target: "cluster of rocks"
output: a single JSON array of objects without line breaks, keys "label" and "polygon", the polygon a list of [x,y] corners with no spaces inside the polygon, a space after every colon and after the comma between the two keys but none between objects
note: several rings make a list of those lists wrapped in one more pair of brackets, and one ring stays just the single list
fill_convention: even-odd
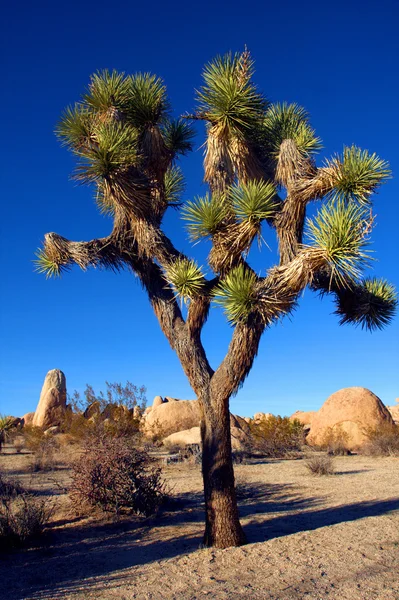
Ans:
[{"label": "cluster of rocks", "polygon": [[[198,400],[182,400],[170,397],[155,396],[151,407],[147,408],[143,416],[141,427],[145,436],[155,439],[161,439],[166,447],[184,446],[194,444],[199,444],[201,440],[200,428],[201,414]],[[249,443],[250,435],[249,419],[230,414],[231,437],[233,450],[241,450]]]},{"label": "cluster of rocks", "polygon": [[[367,440],[366,429],[377,428],[385,424],[399,423],[399,402],[396,406],[386,407],[379,398],[368,389],[360,387],[351,387],[339,390],[330,396],[318,411],[297,411],[289,418],[299,420],[305,427],[308,444],[317,446],[321,444],[327,432],[338,430],[346,435],[348,450],[360,448]],[[101,417],[103,422],[120,420],[127,413],[135,419],[140,420],[140,428],[145,436],[150,439],[162,440],[166,447],[184,447],[191,444],[199,444],[201,440],[200,429],[201,413],[198,400],[182,400],[171,397],[156,396],[151,406],[142,414],[141,409],[137,406],[129,411],[126,407],[109,404],[104,409],[98,401],[92,403],[83,414],[89,421]],[[47,373],[42,389],[36,411],[23,416],[16,424],[37,426],[55,432],[71,408],[67,404],[66,381],[64,373],[56,368]],[[252,419],[231,414],[230,419],[232,446],[235,451],[250,447],[252,425],[260,424],[271,417],[271,413],[256,413]]]}]

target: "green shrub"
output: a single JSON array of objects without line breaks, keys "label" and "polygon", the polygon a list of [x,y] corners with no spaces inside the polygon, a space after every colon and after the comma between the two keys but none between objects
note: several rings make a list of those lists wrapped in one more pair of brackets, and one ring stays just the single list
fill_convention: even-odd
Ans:
[{"label": "green shrub", "polygon": [[372,456],[399,456],[399,426],[395,424],[387,423],[377,428],[369,428],[365,430],[368,441],[362,451],[365,454]]},{"label": "green shrub", "polygon": [[277,457],[284,457],[291,453],[300,451],[304,443],[305,438],[304,427],[298,420],[291,420],[287,417],[275,416],[271,415],[259,423],[250,423],[250,430],[253,443],[251,450],[261,453],[266,456]]},{"label": "green shrub", "polygon": [[341,423],[333,428],[332,427],[328,427],[325,432],[322,439],[319,449],[324,450],[329,454],[335,456],[342,456],[350,454],[350,452],[347,446],[348,446],[349,435],[343,429]]}]

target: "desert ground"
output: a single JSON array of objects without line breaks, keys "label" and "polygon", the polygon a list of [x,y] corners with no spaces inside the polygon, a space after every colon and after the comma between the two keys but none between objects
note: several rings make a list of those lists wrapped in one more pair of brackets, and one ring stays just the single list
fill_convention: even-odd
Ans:
[{"label": "desert ground", "polygon": [[72,510],[65,491],[70,475],[69,467],[60,465],[52,471],[33,473],[28,469],[32,456],[27,453],[16,454],[9,446],[0,457],[0,469],[41,494],[52,496],[57,505],[50,528],[40,546],[0,555],[1,599],[6,600],[61,599],[178,600],[197,600],[208,597],[226,600],[259,599],[399,600],[399,458],[335,457],[336,473],[330,476],[314,477],[308,473],[304,460],[255,460],[248,464],[236,466],[240,512],[249,543],[243,547],[224,550],[202,549],[203,509],[200,466],[182,463],[164,466],[164,472],[173,498],[159,515],[150,518],[124,517],[118,520],[96,516],[78,517]]}]

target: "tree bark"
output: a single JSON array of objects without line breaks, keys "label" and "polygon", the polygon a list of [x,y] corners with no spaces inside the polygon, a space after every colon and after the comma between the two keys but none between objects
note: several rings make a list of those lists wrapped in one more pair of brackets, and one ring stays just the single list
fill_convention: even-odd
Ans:
[{"label": "tree bark", "polygon": [[246,544],[246,538],[240,523],[237,504],[232,457],[229,404],[229,399],[219,395],[213,397],[209,396],[200,398],[200,402],[202,409],[201,434],[202,442],[202,472],[203,476],[206,517],[204,540],[204,546],[222,548]]}]

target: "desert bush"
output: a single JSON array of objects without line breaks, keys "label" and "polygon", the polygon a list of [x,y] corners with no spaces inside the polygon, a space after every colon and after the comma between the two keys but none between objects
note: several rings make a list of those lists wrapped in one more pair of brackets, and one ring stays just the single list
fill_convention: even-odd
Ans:
[{"label": "desert bush", "polygon": [[53,513],[53,505],[49,499],[37,496],[33,493],[26,490],[19,484],[7,479],[0,475],[0,550],[7,550],[21,545],[25,545],[42,534],[48,523]]},{"label": "desert bush", "polygon": [[349,435],[343,429],[341,423],[333,428],[332,427],[328,427],[325,432],[322,439],[320,446],[319,446],[321,450],[325,450],[329,455],[336,456],[340,456],[349,455],[350,452],[347,446],[349,438]]},{"label": "desert bush", "polygon": [[25,440],[24,436],[20,435],[19,435],[14,438],[13,443],[15,450],[18,454],[21,453],[25,446]]},{"label": "desert bush", "polygon": [[75,390],[72,394],[68,396],[68,400],[73,412],[77,414],[82,413],[94,402],[98,402],[101,412],[105,409],[107,405],[113,405],[123,407],[132,410],[137,406],[142,414],[144,411],[147,403],[145,386],[136,386],[127,380],[126,384],[105,382],[106,386],[105,392],[101,391],[97,394],[91,385],[87,384],[82,397],[79,392]]},{"label": "desert bush", "polygon": [[131,440],[125,437],[117,437],[111,438],[104,433],[98,437],[91,437],[86,441],[82,455],[73,463],[72,480],[70,491],[70,497],[76,507],[97,507],[106,512],[113,512],[117,514],[124,510],[147,516],[156,512],[163,501],[166,494],[166,488],[161,476],[161,469],[155,466],[153,461],[147,453],[134,447]]},{"label": "desert bush", "polygon": [[[181,449],[181,445],[179,444],[173,443],[169,443],[167,442],[163,444],[163,446],[167,451],[168,453],[172,455],[176,454],[180,454],[179,453]],[[146,448],[148,447],[146,443]]]},{"label": "desert bush", "polygon": [[335,470],[334,459],[329,455],[316,455],[312,457],[305,462],[305,466],[311,474],[319,476],[326,475],[330,475],[334,474]]},{"label": "desert bush", "polygon": [[24,431],[25,446],[35,454],[30,468],[35,472],[38,471],[51,470],[55,465],[55,455],[59,447],[58,442],[55,436],[51,434],[46,434],[40,427],[26,427]]},{"label": "desert bush", "polygon": [[291,453],[300,451],[304,443],[305,438],[304,427],[297,419],[292,421],[287,417],[275,416],[271,416],[260,423],[251,423],[250,428],[253,441],[253,447],[248,449],[262,454],[266,456],[277,457],[284,457]]},{"label": "desert bush", "polygon": [[369,428],[364,431],[368,439],[368,440],[363,448],[362,452],[370,456],[399,456],[399,426],[391,423],[387,423],[377,428]]},{"label": "desert bush", "polygon": [[9,439],[12,430],[14,426],[14,421],[13,417],[8,416],[0,414],[0,452],[2,451],[2,447],[5,442]]}]

